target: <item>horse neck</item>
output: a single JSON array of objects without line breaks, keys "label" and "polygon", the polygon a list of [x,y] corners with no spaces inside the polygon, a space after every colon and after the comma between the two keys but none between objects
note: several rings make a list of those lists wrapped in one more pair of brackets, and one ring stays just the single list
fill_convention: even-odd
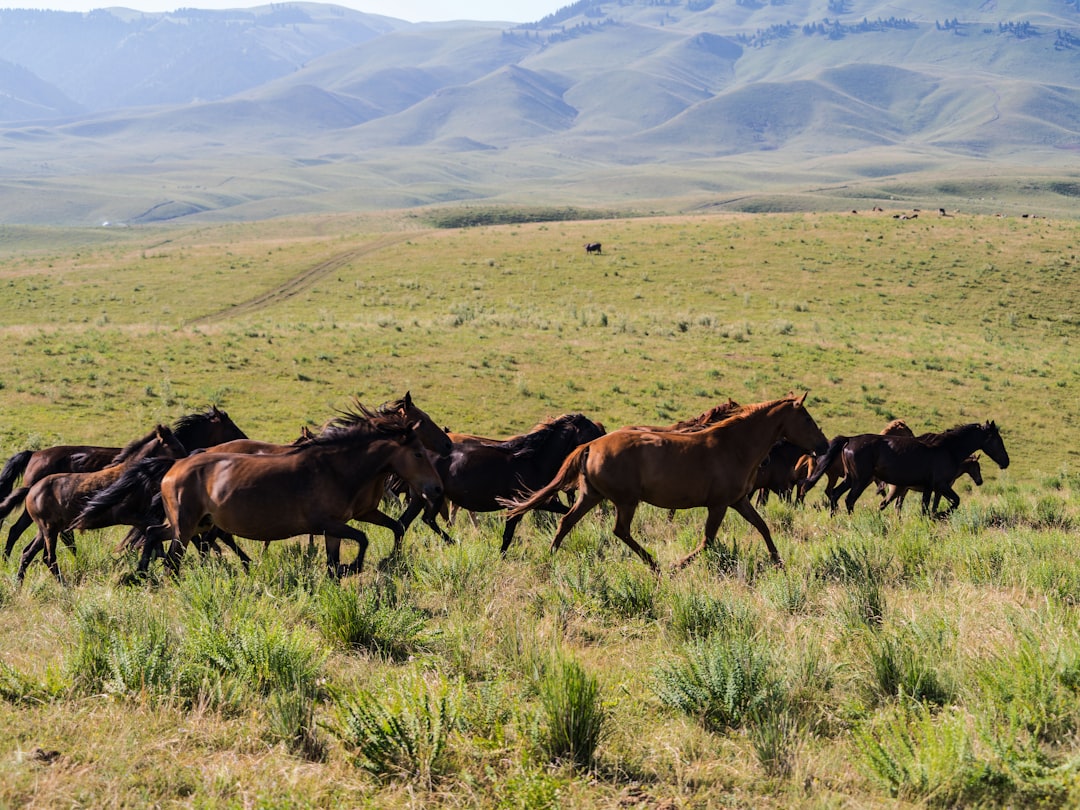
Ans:
[{"label": "horse neck", "polygon": [[782,400],[745,411],[739,416],[723,422],[705,431],[709,436],[719,440],[729,446],[733,438],[738,437],[746,454],[755,458],[764,459],[783,433],[785,412],[785,407],[790,407],[788,401]]},{"label": "horse neck", "polygon": [[981,449],[985,441],[984,429],[979,425],[976,424],[957,429],[954,433],[947,434],[939,445],[948,451],[951,457],[961,464],[976,451]]}]

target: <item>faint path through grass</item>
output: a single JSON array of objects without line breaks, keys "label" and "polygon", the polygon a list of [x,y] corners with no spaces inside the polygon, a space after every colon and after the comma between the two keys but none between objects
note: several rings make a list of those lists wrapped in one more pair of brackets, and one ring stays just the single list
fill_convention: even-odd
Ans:
[{"label": "faint path through grass", "polygon": [[308,268],[299,274],[267,291],[245,301],[230,305],[222,309],[185,321],[186,326],[202,325],[241,315],[245,315],[282,302],[312,287],[321,279],[358,258],[417,237],[417,231],[390,235],[332,256]]}]

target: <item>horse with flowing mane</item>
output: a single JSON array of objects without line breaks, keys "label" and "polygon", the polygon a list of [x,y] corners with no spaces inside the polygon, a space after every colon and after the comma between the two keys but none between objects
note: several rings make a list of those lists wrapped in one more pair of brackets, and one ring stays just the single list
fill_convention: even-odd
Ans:
[{"label": "horse with flowing mane", "polygon": [[512,519],[550,501],[559,492],[577,488],[580,497],[561,521],[551,545],[553,553],[575,524],[602,501],[612,501],[616,510],[615,534],[656,572],[660,570],[654,557],[634,539],[629,528],[639,503],[644,502],[668,509],[708,508],[702,543],[678,564],[684,566],[713,542],[728,508],[733,508],[761,533],[774,563],[782,564],[768,528],[748,499],[759,467],[776,441],[784,437],[811,452],[823,452],[829,443],[804,406],[806,394],[741,407],[730,417],[704,430],[687,433],[618,430],[579,447],[566,459],[552,481],[522,500],[503,500]]},{"label": "horse with flowing mane", "polygon": [[[805,457],[796,464],[799,481],[797,485],[796,503],[801,503],[806,494],[823,475],[827,477],[825,493],[830,505],[830,511],[834,512],[837,507],[840,495],[847,490],[847,486],[838,482],[844,478],[843,464],[838,452],[831,455],[832,459],[827,467],[822,467],[823,459],[830,455],[828,451],[816,459]],[[881,430],[880,435],[914,436],[913,432],[903,419],[893,419]],[[852,437],[844,436],[836,436],[830,443],[830,450],[836,445],[844,446]]]},{"label": "horse with flowing mane", "polygon": [[360,570],[368,542],[365,534],[347,523],[355,514],[358,493],[367,492],[390,471],[407,481],[414,490],[430,500],[442,496],[442,485],[416,432],[417,424],[407,421],[399,411],[377,413],[357,404],[358,411],[340,425],[328,426],[317,437],[282,454],[199,453],[177,461],[161,480],[161,496],[168,524],[147,539],[139,570],[146,570],[156,538],[170,536],[172,541],[165,561],[175,571],[186,546],[197,531],[212,525],[232,535],[270,542],[304,534],[324,534],[326,542],[328,572],[337,577],[341,537],[355,540],[360,547],[354,570]]}]

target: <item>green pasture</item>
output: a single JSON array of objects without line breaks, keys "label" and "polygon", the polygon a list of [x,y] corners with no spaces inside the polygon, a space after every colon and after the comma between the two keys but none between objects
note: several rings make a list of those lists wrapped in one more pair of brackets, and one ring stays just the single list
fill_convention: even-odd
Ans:
[{"label": "green pasture", "polygon": [[[695,415],[730,397],[744,404],[808,390],[807,406],[827,435],[875,432],[895,417],[921,432],[995,419],[1013,461],[1006,471],[983,459],[984,487],[960,484],[961,508],[945,519],[920,516],[914,495],[902,514],[880,513],[868,491],[850,516],[822,510],[820,488],[799,508],[773,499],[763,510],[787,567],[771,568],[761,540],[737,514],[726,517],[718,546],[677,574],[668,569],[697,542],[704,515],[641,509],[633,530],[666,570],[658,581],[610,535],[611,516],[598,509],[550,556],[551,520],[525,520],[506,559],[498,557],[499,516],[459,517],[448,547],[420,524],[408,531],[404,561],[382,568],[390,533],[373,527],[368,570],[341,583],[326,582],[319,550],[278,542],[245,574],[233,560],[185,558],[181,576],[121,587],[135,560],[114,553],[122,529],[80,535],[78,557],[61,550],[62,587],[38,563],[17,589],[14,559],[0,566],[0,806],[385,807],[600,807],[1073,806],[1080,801],[1080,563],[1077,559],[1080,427],[1077,420],[1080,226],[1073,220],[869,211],[854,214],[730,215],[547,222],[446,229],[415,215],[343,216],[182,228],[63,231],[5,228],[0,271],[0,452],[65,443],[120,443],[215,403],[253,438],[288,441],[357,398],[373,406],[411,391],[417,404],[450,429],[486,434],[521,433],[548,417],[579,410],[608,426],[669,423]],[[585,241],[603,242],[603,255],[585,256]]]}]

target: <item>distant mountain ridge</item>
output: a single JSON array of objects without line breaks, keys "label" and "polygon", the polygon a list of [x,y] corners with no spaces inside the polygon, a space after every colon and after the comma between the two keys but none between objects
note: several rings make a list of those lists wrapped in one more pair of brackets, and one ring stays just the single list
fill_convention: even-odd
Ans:
[{"label": "distant mountain ridge", "polygon": [[[678,200],[677,206],[699,204],[718,190],[795,193],[820,186],[946,171],[985,175],[987,166],[1063,178],[1054,188],[1075,187],[1071,157],[1080,149],[1080,0],[993,0],[891,3],[867,0],[581,0],[533,24],[414,24],[324,4],[295,3],[224,12],[187,9],[154,15],[116,8],[81,14],[0,9],[0,142],[0,169],[12,181],[0,190],[0,221],[127,221],[141,214],[244,218],[303,212],[483,200],[510,202]],[[82,177],[74,191],[66,177]]]}]

